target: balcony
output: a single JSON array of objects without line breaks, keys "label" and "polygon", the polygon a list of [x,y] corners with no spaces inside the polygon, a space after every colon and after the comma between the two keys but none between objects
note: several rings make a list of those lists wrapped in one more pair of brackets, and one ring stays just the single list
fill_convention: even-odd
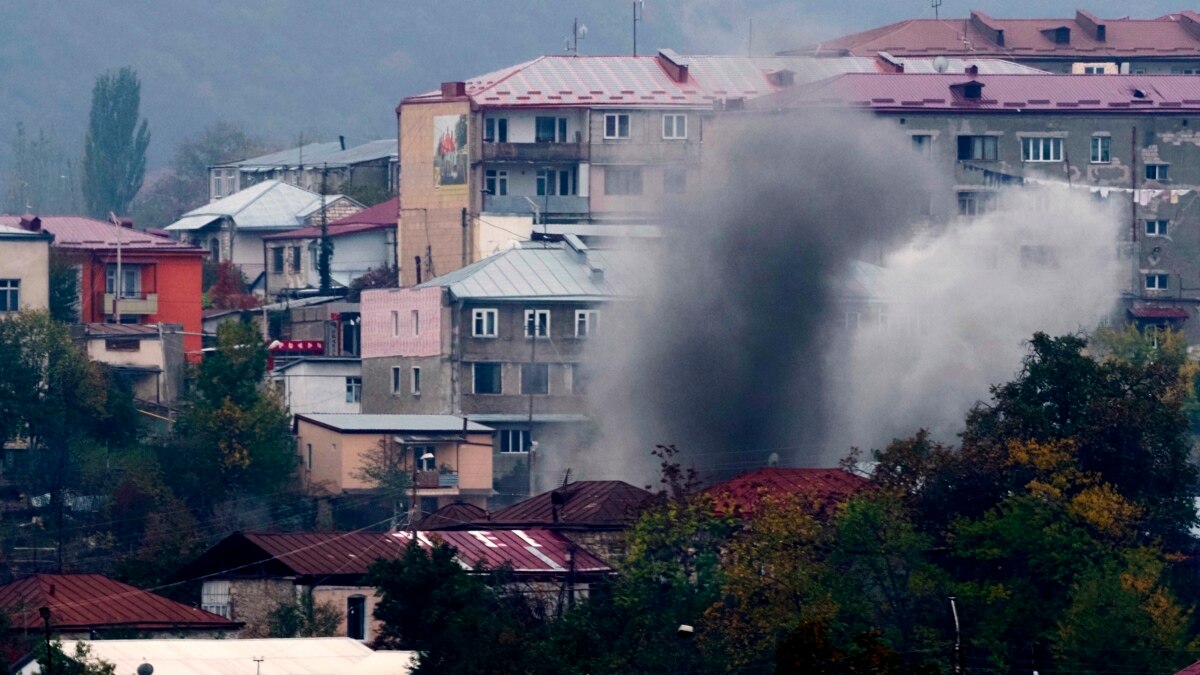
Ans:
[{"label": "balcony", "polygon": [[[542,214],[585,214],[589,212],[588,198],[580,196],[526,196],[535,203]],[[500,214],[532,215],[535,211],[525,197],[518,195],[490,195],[484,194],[484,212]]]},{"label": "balcony", "polygon": [[[134,295],[127,294],[120,299],[119,307],[121,314],[158,314],[158,299],[155,293]],[[112,314],[115,294],[105,293],[103,299],[104,314]]]},{"label": "balcony", "polygon": [[416,477],[416,486],[419,490],[424,489],[434,489],[457,488],[459,483],[457,471],[436,471],[418,471]]},{"label": "balcony", "polygon": [[483,143],[483,158],[484,162],[495,161],[541,163],[548,162],[587,162],[589,155],[589,145],[584,143]]}]

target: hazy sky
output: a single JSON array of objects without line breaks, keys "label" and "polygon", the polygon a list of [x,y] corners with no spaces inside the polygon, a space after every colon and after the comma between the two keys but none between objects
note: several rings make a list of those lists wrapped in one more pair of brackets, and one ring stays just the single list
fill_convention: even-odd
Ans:
[{"label": "hazy sky", "polygon": [[[630,0],[367,0],[320,2],[313,0],[72,0],[68,3],[0,1],[0,25],[5,27],[0,56],[0,167],[17,121],[54,131],[70,148],[80,144],[95,75],[105,70],[132,64],[143,80],[143,111],[152,129],[151,165],[164,164],[180,139],[217,120],[234,121],[274,142],[345,134],[351,142],[394,135],[394,107],[402,97],[437,87],[438,82],[471,76],[544,53],[561,53],[574,16],[590,28],[581,53],[627,54],[631,51]],[[933,16],[928,0],[831,0],[827,2],[767,0],[648,0],[639,33],[639,52],[668,46],[684,53],[744,53],[753,18],[755,53],[766,53],[906,18]],[[942,16],[964,16],[974,6],[997,16],[1073,15],[1076,3],[1063,0],[1017,3],[994,0],[943,0]],[[1139,17],[1152,17],[1180,9],[1181,5],[1160,0],[1135,3],[1099,0],[1086,7],[1101,16],[1122,16],[1135,6]]]}]

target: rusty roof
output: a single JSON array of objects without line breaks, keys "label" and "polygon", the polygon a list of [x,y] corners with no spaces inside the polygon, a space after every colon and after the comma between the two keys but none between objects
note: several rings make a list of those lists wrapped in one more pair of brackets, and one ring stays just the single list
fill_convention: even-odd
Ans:
[{"label": "rusty roof", "polygon": [[[400,199],[398,195],[386,201],[350,215],[327,223],[328,234],[333,237],[371,231],[392,229],[397,227],[400,203]],[[280,233],[265,235],[263,240],[318,238],[322,231],[318,225]]]},{"label": "rusty roof", "polygon": [[1008,59],[1058,57],[1097,61],[1157,58],[1194,58],[1200,49],[1200,13],[1185,11],[1152,19],[1102,19],[1079,10],[1073,18],[1010,19],[994,18],[975,10],[966,19],[909,19],[785,52],[790,55],[871,56],[882,51],[898,56],[939,56],[992,57]]},{"label": "rusty roof", "polygon": [[452,503],[438,509],[420,520],[417,524],[418,529],[425,531],[477,528],[489,520],[488,513],[483,509],[468,503]]},{"label": "rusty roof", "polygon": [[1173,307],[1142,305],[1134,305],[1128,309],[1128,313],[1135,318],[1146,319],[1187,319],[1189,315],[1186,309],[1181,307]]},{"label": "rusty roof", "polygon": [[[527,526],[531,525],[565,527],[608,528],[623,528],[629,525],[653,498],[653,493],[621,481],[608,481],[578,481],[557,489],[540,494],[491,514],[490,521],[491,526]],[[556,493],[562,501],[558,506],[554,503]]]},{"label": "rusty roof", "polygon": [[769,467],[749,472],[710,487],[706,491],[716,499],[719,506],[728,506],[741,515],[752,516],[764,498],[774,497],[799,496],[810,498],[821,508],[844,501],[870,485],[867,479],[838,468],[791,468]]},{"label": "rusty roof", "polygon": [[[205,255],[205,250],[168,237],[129,227],[122,227],[106,222],[82,216],[38,216],[41,228],[54,236],[54,247],[87,250],[115,250],[119,242],[123,251],[132,253],[161,252],[180,254]],[[0,226],[19,227],[23,216],[0,215]]]},{"label": "rusty roof", "polygon": [[[777,110],[795,108],[848,107],[877,111],[950,111],[956,114],[972,113],[1111,114],[1174,114],[1200,111],[1200,77],[1178,75],[1092,75],[921,73],[850,73],[769,96],[747,101],[746,108],[756,110]],[[981,86],[979,98],[966,98],[964,85],[970,83]]]},{"label": "rusty roof", "polygon": [[[457,549],[456,559],[462,564],[471,567],[481,563],[492,569],[507,564],[515,575],[532,576],[567,572],[605,574],[613,571],[609,565],[598,557],[562,536],[548,529],[534,528],[520,530],[488,529],[459,531],[417,532],[417,539],[422,547],[429,548],[438,539]],[[409,531],[399,531],[387,535],[395,541],[405,545],[412,540]]]},{"label": "rusty roof", "polygon": [[190,630],[236,630],[242,625],[217,615],[114,580],[99,574],[37,574],[19,579],[0,587],[0,606],[10,619],[12,628],[39,629],[44,625],[38,609],[47,606],[51,612],[51,625],[55,630],[66,631],[111,628]]}]

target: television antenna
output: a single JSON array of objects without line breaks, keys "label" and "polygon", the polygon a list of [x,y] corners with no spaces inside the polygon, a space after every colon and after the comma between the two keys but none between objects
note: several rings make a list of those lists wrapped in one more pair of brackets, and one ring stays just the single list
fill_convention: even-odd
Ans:
[{"label": "television antenna", "polygon": [[645,0],[633,0],[632,5],[633,50],[633,56],[637,57],[637,25],[640,21],[644,21],[644,12]]},{"label": "television antenna", "polygon": [[566,45],[564,50],[578,56],[578,41],[586,37],[588,30],[587,25],[578,23],[577,16],[573,21],[572,35],[566,38]]},{"label": "television antenna", "polygon": [[939,20],[939,9],[942,4],[943,0],[931,0],[931,6],[935,13],[935,20]]}]

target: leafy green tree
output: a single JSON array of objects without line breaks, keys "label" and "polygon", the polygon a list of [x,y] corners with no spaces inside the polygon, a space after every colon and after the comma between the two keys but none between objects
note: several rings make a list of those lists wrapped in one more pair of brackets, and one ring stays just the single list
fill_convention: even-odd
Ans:
[{"label": "leafy green tree", "polygon": [[300,594],[299,598],[279,605],[271,611],[268,617],[268,636],[274,638],[311,637],[331,637],[337,634],[342,618],[338,609],[330,603],[322,603],[315,600],[310,588]]},{"label": "leafy green tree", "polygon": [[141,119],[139,125],[140,93],[140,82],[134,70],[127,66],[114,73],[110,72],[98,76],[93,91],[88,130],[85,141],[83,164],[82,187],[87,213],[98,218],[104,218],[111,212],[126,214],[132,201],[140,189],[145,175],[146,153],[150,140],[147,120]]},{"label": "leafy green tree", "polygon": [[76,213],[81,200],[79,192],[78,169],[76,162],[63,149],[57,138],[40,127],[35,135],[28,132],[23,124],[18,122],[11,147],[11,154],[7,179],[7,189],[4,197],[5,213]]},{"label": "leafy green tree", "polygon": [[367,290],[385,288],[397,288],[399,281],[399,270],[394,266],[385,266],[378,268],[372,269],[363,275],[351,281],[347,298],[349,302],[360,302],[362,291]]},{"label": "leafy green tree", "polygon": [[80,294],[79,273],[77,265],[57,247],[51,247],[49,261],[49,308],[52,318],[58,321],[70,324],[78,322],[79,314]]},{"label": "leafy green tree", "polygon": [[[406,492],[412,485],[411,473],[414,459],[410,456],[411,452],[391,438],[381,439],[375,447],[362,454],[360,467],[352,473],[353,477],[365,483],[373,485],[389,497],[392,504],[392,514],[391,530],[399,529],[402,525],[401,518],[404,508]],[[409,511],[415,517],[414,505],[409,505]]]},{"label": "leafy green tree", "polygon": [[115,665],[102,659],[92,659],[91,650],[85,641],[77,641],[73,654],[69,655],[63,651],[61,641],[52,641],[47,651],[45,643],[40,643],[36,651],[36,660],[40,667],[40,672],[50,675],[116,675]]}]

